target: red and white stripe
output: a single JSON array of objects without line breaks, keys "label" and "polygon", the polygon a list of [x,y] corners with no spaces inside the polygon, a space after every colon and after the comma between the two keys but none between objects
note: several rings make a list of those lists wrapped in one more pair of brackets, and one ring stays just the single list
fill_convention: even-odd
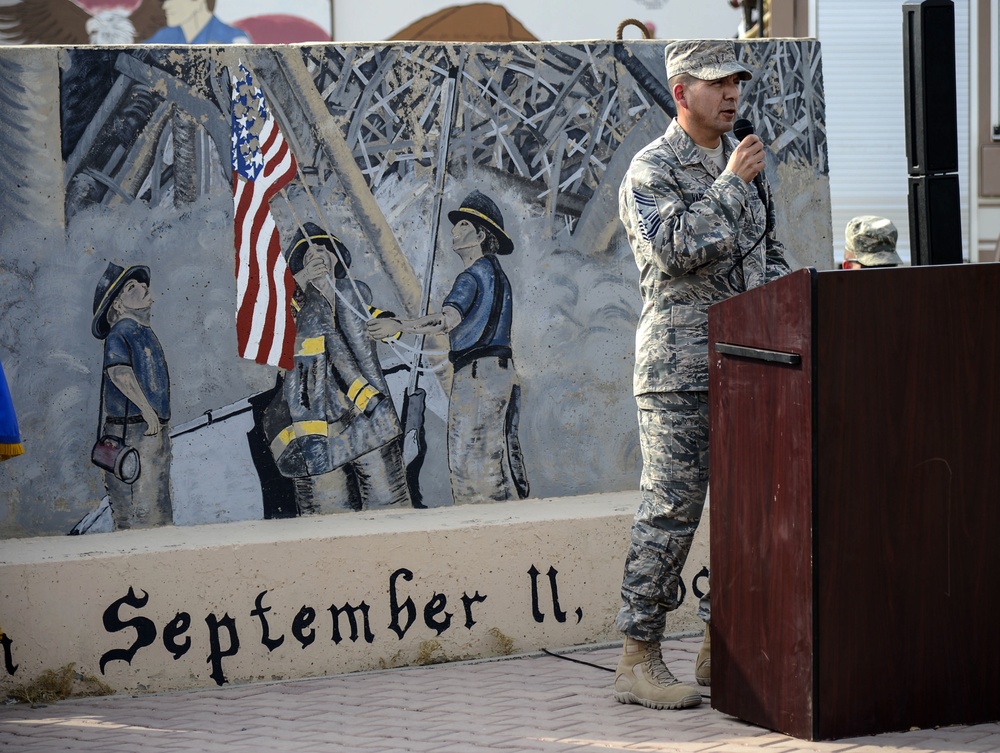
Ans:
[{"label": "red and white stripe", "polygon": [[256,181],[247,181],[234,171],[234,227],[236,258],[237,301],[236,326],[239,356],[290,370],[293,364],[295,330],[290,309],[295,284],[281,251],[280,239],[269,205],[271,198],[294,178],[297,169],[296,162],[273,117],[268,117],[259,138],[264,167]]}]

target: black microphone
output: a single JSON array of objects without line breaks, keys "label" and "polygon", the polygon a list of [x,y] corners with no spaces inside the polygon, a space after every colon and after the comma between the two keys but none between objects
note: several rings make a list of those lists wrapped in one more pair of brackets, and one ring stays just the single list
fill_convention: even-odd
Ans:
[{"label": "black microphone", "polygon": [[754,126],[747,118],[741,118],[734,121],[733,130],[734,136],[740,141],[744,140],[747,137],[754,134]]},{"label": "black microphone", "polygon": [[[734,121],[733,128],[733,135],[742,142],[747,137],[754,134],[754,127],[750,120],[743,118],[739,118]],[[767,220],[765,232],[769,232],[772,226],[771,215],[768,209],[768,205],[767,196],[761,175],[763,171],[754,177],[753,181],[764,207]]]}]

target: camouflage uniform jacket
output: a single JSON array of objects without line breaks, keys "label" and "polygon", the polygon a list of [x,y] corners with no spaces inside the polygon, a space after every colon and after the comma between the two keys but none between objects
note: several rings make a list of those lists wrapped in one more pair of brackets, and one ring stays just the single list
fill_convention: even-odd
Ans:
[{"label": "camouflage uniform jacket", "polygon": [[[765,231],[767,212],[774,212],[769,191],[765,208],[756,188],[728,170],[720,172],[674,120],[664,135],[641,150],[633,159],[619,191],[620,214],[639,270],[642,307],[636,334],[636,357],[633,388],[636,396],[675,391],[700,391],[708,389],[708,306],[789,272],[783,248],[771,231],[754,250],[750,250]],[[728,160],[738,141],[726,133],[724,137],[724,160]],[[738,258],[749,251],[741,265]]]}]

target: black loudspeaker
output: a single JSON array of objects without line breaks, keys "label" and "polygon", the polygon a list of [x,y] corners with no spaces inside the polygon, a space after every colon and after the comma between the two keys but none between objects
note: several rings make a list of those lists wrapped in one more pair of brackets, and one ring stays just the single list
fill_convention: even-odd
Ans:
[{"label": "black loudspeaker", "polygon": [[911,263],[913,265],[963,264],[962,247],[962,230],[959,181],[957,174],[946,175],[914,176],[909,177],[909,210]]},{"label": "black loudspeaker", "polygon": [[952,0],[907,0],[903,4],[903,30],[906,148],[910,174],[920,175],[958,171],[955,20],[955,10]]}]

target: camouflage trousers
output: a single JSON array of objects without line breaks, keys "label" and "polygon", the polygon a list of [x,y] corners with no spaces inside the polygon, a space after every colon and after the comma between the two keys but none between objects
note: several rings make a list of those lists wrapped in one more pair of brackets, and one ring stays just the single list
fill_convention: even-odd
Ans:
[{"label": "camouflage trousers", "polygon": [[[643,466],[640,485],[641,502],[633,523],[621,591],[622,605],[615,621],[620,631],[637,640],[658,642],[664,635],[667,613],[678,608],[680,601],[680,577],[703,511],[709,479],[709,436],[708,393],[703,391],[663,393],[640,396],[638,415]],[[706,594],[698,614],[707,621],[709,617],[709,602]]]}]

